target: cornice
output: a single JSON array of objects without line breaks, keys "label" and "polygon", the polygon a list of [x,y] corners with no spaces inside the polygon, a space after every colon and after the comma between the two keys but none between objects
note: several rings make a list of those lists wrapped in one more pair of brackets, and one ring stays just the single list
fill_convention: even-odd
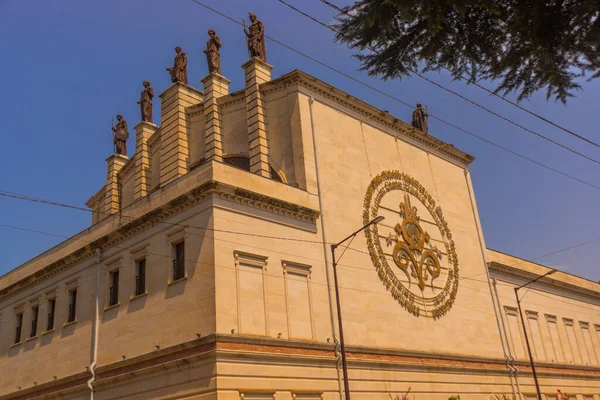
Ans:
[{"label": "cornice", "polygon": [[160,128],[148,138],[147,144],[149,148],[149,150],[151,149],[160,142]]},{"label": "cornice", "polygon": [[[554,279],[551,275],[540,280],[538,284],[546,284],[559,289],[564,290],[572,294],[585,297],[597,303],[600,302],[600,292],[598,292],[557,279]],[[495,261],[488,262],[488,269],[493,273],[520,281],[524,283],[538,277],[539,275],[513,266],[509,266]]]},{"label": "cornice", "polygon": [[[314,223],[320,215],[319,211],[311,209],[254,192],[211,180],[206,182],[186,193],[124,225],[80,248],[76,251],[54,262],[42,269],[0,290],[0,303],[39,284],[44,281],[53,277],[64,271],[69,269],[94,256],[98,247],[104,251],[118,245],[124,241],[198,204],[211,196],[215,195],[228,200],[302,221]],[[112,217],[118,218],[118,215]]]},{"label": "cornice", "polygon": [[102,188],[88,200],[85,204],[87,206],[93,210],[94,208],[95,210],[95,206],[98,201],[99,200],[104,199],[105,191],[105,187],[107,186],[102,186]]},{"label": "cornice", "polygon": [[[283,362],[301,364],[305,366],[322,367],[328,365],[334,368],[336,361],[334,344],[294,339],[278,339],[265,336],[231,335],[211,332],[211,334],[172,346],[124,360],[101,366],[96,368],[96,386],[101,387],[132,376],[137,376],[144,371],[149,374],[157,368],[166,368],[170,365],[175,366],[182,366],[195,359],[202,359],[214,364],[231,359],[261,359],[267,362],[276,363]],[[351,346],[347,349],[348,361],[356,368],[380,368],[384,370],[440,371],[447,372],[491,374],[507,373],[505,360],[482,357],[465,357],[431,353],[413,352],[363,346]],[[77,390],[91,375],[88,371],[34,386],[2,396],[0,400],[13,400],[30,398],[52,393]],[[540,362],[536,369],[540,375],[551,378],[595,379],[600,376],[600,369],[596,367],[557,365]],[[517,361],[521,374],[527,376],[531,374],[530,365],[524,361]]]},{"label": "cornice", "polygon": [[293,86],[301,87],[360,115],[367,120],[380,125],[393,132],[393,136],[407,137],[425,147],[430,149],[435,153],[440,153],[457,161],[466,166],[473,161],[474,157],[456,148],[451,144],[446,143],[432,136],[421,131],[381,110],[366,103],[359,99],[299,70],[295,70],[274,80],[261,85],[261,93],[265,95],[283,90]]},{"label": "cornice", "polygon": [[226,96],[220,97],[217,101],[218,106],[224,109],[235,105],[240,104],[245,102],[245,90],[241,90],[230,94]]},{"label": "cornice", "polygon": [[137,155],[135,153],[123,166],[119,171],[117,175],[119,179],[124,179],[129,175],[134,172],[135,168],[135,160]]},{"label": "cornice", "polygon": [[204,111],[204,102],[197,104],[186,108],[186,115],[190,116],[190,117],[198,115],[203,115]]}]

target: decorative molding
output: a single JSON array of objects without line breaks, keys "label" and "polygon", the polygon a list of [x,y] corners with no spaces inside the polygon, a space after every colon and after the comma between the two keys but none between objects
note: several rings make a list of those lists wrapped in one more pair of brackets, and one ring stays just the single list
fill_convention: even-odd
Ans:
[{"label": "decorative molding", "polygon": [[517,316],[518,312],[518,310],[516,307],[504,306],[504,308],[506,315],[511,316]]},{"label": "decorative molding", "polygon": [[[549,276],[542,279],[535,284],[539,285],[542,284],[551,285],[553,288],[563,290],[581,297],[586,298],[595,304],[600,306],[600,292],[587,289]],[[519,268],[515,266],[506,265],[495,261],[488,262],[488,270],[494,274],[510,278],[519,282],[520,283],[525,283],[540,276],[539,275]]]},{"label": "decorative molding", "polygon": [[589,330],[589,322],[581,321],[579,321],[580,328],[583,330]]},{"label": "decorative molding", "polygon": [[451,145],[421,131],[381,110],[366,103],[318,79],[299,70],[295,70],[274,80],[261,85],[261,93],[265,95],[284,90],[293,86],[302,87],[362,116],[366,120],[376,123],[394,132],[393,136],[407,137],[428,148],[435,153],[441,153],[457,161],[466,166],[474,160],[473,156],[455,148]]},{"label": "decorative molding", "polygon": [[[153,227],[215,195],[228,200],[302,221],[314,223],[320,215],[319,211],[311,209],[264,195],[211,180],[204,183],[184,194],[123,225],[109,233],[89,242],[70,254],[0,290],[0,303],[41,283],[95,256],[98,248],[105,251],[142,232]],[[118,214],[111,218],[119,218]]]},{"label": "decorative molding", "polygon": [[[399,171],[385,171],[373,178],[367,190],[364,201],[363,222],[365,226],[379,215],[379,208],[382,200],[389,192],[398,191],[405,193],[405,201],[400,204],[399,216],[403,218],[402,222],[395,225],[395,234],[390,233],[386,240],[381,237],[377,224],[370,225],[364,232],[367,240],[367,246],[374,266],[385,287],[392,295],[407,311],[416,316],[425,316],[439,319],[449,311],[457,295],[459,276],[458,259],[455,246],[450,230],[441,210],[433,198],[417,180]],[[409,202],[412,194],[428,211],[439,231],[443,244],[445,255],[431,242],[429,235],[420,225],[416,207],[412,207]],[[433,293],[434,279],[441,275],[442,268],[439,262],[445,257],[447,266],[446,281],[438,292],[428,297],[422,293],[430,279]],[[383,239],[388,246],[395,244],[392,253],[396,269],[391,268],[381,244]],[[408,286],[402,282],[394,271],[403,270],[409,282]],[[411,291],[411,278],[416,279],[421,294],[417,291]]]},{"label": "decorative molding", "polygon": [[245,104],[245,89],[237,91],[225,96],[218,98],[217,101],[218,106],[223,110],[230,107],[240,104]]},{"label": "decorative molding", "polygon": [[96,205],[97,207],[99,200],[101,207],[104,203],[105,197],[105,185],[85,203],[85,205],[92,209],[94,211],[98,210],[97,209]]},{"label": "decorative molding", "polygon": [[538,320],[539,314],[537,311],[526,310],[525,312],[527,316],[528,319],[537,320]]},{"label": "decorative molding", "polygon": [[161,136],[160,128],[159,128],[148,138],[147,142],[149,153],[156,145],[160,144]]},{"label": "decorative molding", "polygon": [[557,321],[557,317],[555,315],[545,314],[546,319],[548,323],[556,323]]},{"label": "decorative molding", "polygon": [[290,273],[298,275],[305,276],[310,279],[311,273],[312,266],[298,263],[289,261],[282,260],[282,265],[284,274]]},{"label": "decorative molding", "polygon": [[[163,372],[167,366],[182,366],[195,359],[204,359],[216,363],[228,357],[239,357],[256,360],[289,360],[298,359],[315,367],[329,367],[335,369],[334,345],[310,341],[292,340],[283,341],[272,338],[240,335],[211,334],[201,338],[98,367],[96,371],[97,375],[95,387],[105,387],[126,374],[137,373],[152,373],[160,368]],[[377,363],[388,372],[393,368],[414,371],[415,369],[462,373],[472,371],[479,374],[488,373],[505,375],[506,366],[504,360],[479,357],[463,357],[451,355],[412,352],[373,348],[362,348],[348,347],[348,361],[353,364],[373,368],[373,364]],[[0,396],[0,400],[23,400],[37,397],[63,390],[74,390],[78,388],[87,391],[86,382],[91,376],[90,372],[82,372],[77,374],[61,378]],[[600,376],[600,368],[592,366],[559,365],[536,361],[536,370],[540,376],[555,378],[595,379]],[[531,372],[528,362],[517,361],[521,376],[530,376]],[[302,392],[292,391],[300,396]]]},{"label": "decorative molding", "polygon": [[124,180],[131,174],[135,171],[135,161],[137,154],[134,154],[123,166],[118,172],[117,175],[118,179],[123,180]]}]

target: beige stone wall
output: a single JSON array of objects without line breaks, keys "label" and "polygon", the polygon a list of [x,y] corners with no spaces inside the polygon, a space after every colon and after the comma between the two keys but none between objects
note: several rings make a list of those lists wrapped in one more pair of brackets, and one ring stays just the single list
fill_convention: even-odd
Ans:
[{"label": "beige stone wall", "polygon": [[134,160],[133,157],[125,167],[126,168],[125,173],[119,176],[119,181],[121,189],[121,207],[126,207],[130,205],[134,201],[135,183],[135,169]]},{"label": "beige stone wall", "polygon": [[[337,265],[352,398],[384,400],[412,388],[411,398],[441,400],[458,393],[464,399],[484,400],[494,393],[523,394],[529,399],[534,389],[514,309],[513,286],[548,269],[484,249],[467,166],[436,140],[408,130],[407,126],[331,87],[321,90],[314,79],[308,84],[287,81],[280,89],[277,82],[265,83],[252,93],[264,106],[269,157],[287,176],[289,185],[215,161],[186,168],[203,158],[204,120],[200,117],[199,92],[186,87],[172,91],[192,91],[197,97],[172,110],[172,133],[159,131],[148,140],[151,182],[148,195],[133,203],[129,200],[134,174],[122,173],[121,213],[100,218],[94,226],[0,278],[0,399],[33,397],[34,392],[47,398],[90,398],[84,382],[92,376],[85,371],[92,361],[95,294],[99,287],[98,363],[95,373],[96,399],[326,399],[340,399],[340,372],[334,344],[337,328],[333,296],[330,246],[362,226],[365,194],[373,178],[385,170],[397,170],[417,180],[441,208],[456,247],[459,269],[458,295],[447,314],[438,319],[410,314],[386,289],[374,267],[363,232],[356,237]],[[555,274],[552,279],[530,290],[522,303],[533,341],[543,392],[551,396],[558,387],[583,400],[600,395],[600,285],[565,274]],[[221,110],[223,154],[248,154],[247,102],[235,103],[238,93],[221,97],[217,103],[235,102]],[[56,330],[13,347],[15,313],[24,310],[23,339],[27,337],[32,305],[40,303],[39,332],[45,327],[46,299],[57,294]],[[386,218],[377,229],[384,239],[402,219],[397,205],[403,198],[396,194],[379,209]],[[173,244],[185,240],[185,279],[172,282]],[[66,326],[67,291],[78,285],[77,323]],[[136,261],[146,257],[146,294],[134,296]],[[433,216],[413,198],[423,228],[440,242]],[[120,271],[118,305],[108,305],[111,271]],[[510,376],[502,340],[506,350],[516,354],[519,376]],[[493,287],[488,283],[486,262],[506,267],[489,267],[497,283],[499,307],[495,307]],[[168,177],[161,173],[161,163],[173,155],[176,165]],[[93,255],[96,248],[104,249],[99,260]],[[160,141],[174,133],[168,144]]]},{"label": "beige stone wall", "polygon": [[[276,171],[283,170],[289,184],[294,185],[298,185],[295,171],[296,166],[294,160],[297,156],[293,149],[292,131],[291,127],[294,108],[295,103],[298,99],[298,95],[294,90],[289,93],[284,91],[273,95],[265,96],[265,107],[268,124],[267,135],[269,146],[269,157],[271,165]],[[304,168],[301,162],[299,167]]]},{"label": "beige stone wall", "polygon": [[[364,196],[372,177],[385,170],[399,170],[418,180],[441,206],[455,242],[461,277],[485,274],[485,264],[482,254],[464,167],[451,163],[408,142],[394,137],[346,112],[341,112],[318,97],[313,104],[313,116],[319,163],[319,171],[327,242],[337,242],[363,225],[362,216]],[[457,297],[450,312],[439,320],[413,316],[406,312],[386,290],[374,269],[366,247],[364,236],[360,234],[351,245],[359,251],[348,250],[339,268],[343,320],[347,330],[347,340],[349,344],[495,358],[502,358],[499,335],[487,284],[475,282],[478,293],[462,289],[460,283]],[[387,219],[381,224],[382,235],[386,236],[401,219],[397,212],[383,211]],[[308,96],[302,96],[300,101],[308,102]]]},{"label": "beige stone wall", "polygon": [[[40,384],[53,381],[55,376],[60,379],[84,372],[91,362],[91,337],[96,271],[93,261],[88,261],[18,295],[1,303],[0,344],[0,395],[17,391],[18,387],[25,388],[34,386],[34,382]],[[68,290],[77,287],[77,310],[75,323],[67,323]],[[48,301],[51,297],[56,299],[54,330],[46,332],[48,309]],[[14,344],[15,336],[15,312],[23,312],[23,327],[20,344]],[[39,305],[37,336],[30,339],[32,305]]]},{"label": "beige stone wall", "polygon": [[223,125],[222,129],[223,133],[223,152],[225,155],[238,154],[248,155],[249,149],[249,145],[247,131],[247,126],[245,103],[242,102],[233,106],[223,109]]},{"label": "beige stone wall", "polygon": [[[102,366],[122,360],[123,356],[130,358],[154,351],[158,348],[168,347],[197,338],[195,334],[206,334],[214,331],[215,306],[214,302],[213,243],[206,231],[190,227],[212,227],[211,214],[205,204],[138,236],[129,243],[106,255],[103,264],[100,304],[102,308],[99,335],[99,347],[104,350],[99,352],[98,365]],[[185,279],[176,282],[172,281],[172,243],[185,240]],[[146,294],[135,296],[136,260],[146,258]],[[120,273],[119,304],[109,308],[108,291],[110,286],[109,273],[118,268]]]}]

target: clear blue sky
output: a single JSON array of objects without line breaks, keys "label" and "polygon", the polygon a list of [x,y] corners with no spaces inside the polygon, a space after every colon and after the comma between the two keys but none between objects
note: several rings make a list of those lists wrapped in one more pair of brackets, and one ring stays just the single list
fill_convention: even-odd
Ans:
[{"label": "clear blue sky", "polygon": [[[80,206],[101,187],[106,173],[104,160],[112,151],[110,120],[120,112],[134,125],[139,120],[138,96],[145,78],[151,81],[158,95],[171,83],[164,69],[172,63],[174,46],[180,45],[189,55],[189,83],[200,88],[199,80],[208,73],[203,50],[209,28],[215,28],[224,43],[222,50],[223,74],[232,80],[231,90],[240,89],[244,77],[240,67],[247,58],[243,32],[237,25],[187,0],[84,1],[80,0],[0,0],[0,55],[2,143],[0,189]],[[471,169],[487,246],[528,259],[599,237],[600,191],[564,178],[431,120],[430,133],[477,157]],[[247,18],[247,11],[254,11],[265,24],[267,34],[411,103],[427,103],[430,112],[530,157],[600,186],[600,166],[553,146],[510,125],[417,78],[384,82],[357,71],[358,64],[349,50],[332,42],[332,33],[301,16],[275,0],[203,0],[237,19]],[[0,223],[70,236],[89,226],[91,219],[89,213],[0,197]],[[600,81],[592,81],[566,105],[546,101],[542,92],[523,105],[598,142]],[[268,41],[268,56],[276,77],[297,67],[406,121],[410,121],[411,110]],[[429,77],[527,126],[591,156],[600,158],[600,150],[582,143],[488,95],[478,88],[451,81],[447,75],[434,73]],[[57,238],[0,227],[1,275],[61,241]],[[539,261],[593,280],[598,280],[599,242],[556,255]],[[327,23],[333,21],[334,11],[317,0],[288,0]],[[155,117],[159,114],[159,101],[155,102]]]}]

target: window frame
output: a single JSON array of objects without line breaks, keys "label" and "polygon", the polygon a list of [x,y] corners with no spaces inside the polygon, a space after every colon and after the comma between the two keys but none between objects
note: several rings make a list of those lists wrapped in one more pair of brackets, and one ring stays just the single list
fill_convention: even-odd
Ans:
[{"label": "window frame", "polygon": [[78,286],[68,289],[68,295],[67,318],[66,325],[77,322],[77,298]]},{"label": "window frame", "polygon": [[[138,297],[147,294],[147,258],[148,257],[144,256],[135,260],[134,261],[134,286],[133,290],[134,296],[132,297]],[[140,269],[143,265],[143,271]],[[143,279],[139,278],[143,276]]]},{"label": "window frame", "polygon": [[[189,249],[187,247],[188,240],[186,228],[181,228],[167,233],[167,241],[169,248],[169,255],[170,253],[167,281],[169,286],[185,280],[188,278],[188,267],[186,257]],[[181,244],[183,247],[183,257],[179,262],[177,256],[177,246]],[[182,269],[181,274],[176,276],[175,271],[176,266]],[[177,266],[174,264],[177,262]]]},{"label": "window frame", "polygon": [[31,339],[37,337],[38,333],[39,317],[39,305],[38,303],[31,305],[31,326],[29,339]]},{"label": "window frame", "polygon": [[46,332],[50,332],[55,329],[56,315],[56,307],[57,299],[56,295],[51,296],[53,297],[48,297],[46,303],[47,312],[46,315],[47,318],[46,323]]},{"label": "window frame", "polygon": [[22,343],[23,339],[23,333],[22,331],[24,314],[24,310],[20,309],[22,310],[15,310],[15,328],[14,332],[15,334],[13,342],[14,346],[15,345]]}]

